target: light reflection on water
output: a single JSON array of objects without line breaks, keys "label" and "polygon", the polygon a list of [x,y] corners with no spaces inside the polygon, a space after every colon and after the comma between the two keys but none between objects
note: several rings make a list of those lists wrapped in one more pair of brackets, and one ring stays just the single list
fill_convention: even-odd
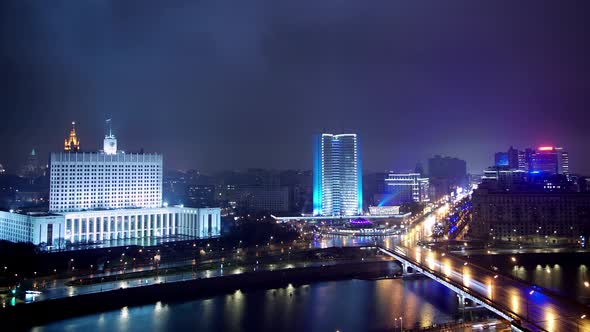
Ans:
[{"label": "light reflection on water", "polygon": [[564,265],[556,264],[539,264],[527,267],[523,266],[514,266],[511,271],[512,275],[521,279],[526,280],[534,284],[563,294],[566,296],[574,296],[583,303],[590,303],[590,288],[586,287],[584,283],[590,280],[590,274],[584,264],[577,265],[568,263]]},{"label": "light reflection on water", "polygon": [[361,331],[373,329],[392,329],[395,323],[394,318],[403,317],[405,327],[427,326],[452,320],[457,315],[457,300],[453,293],[444,287],[429,279],[405,280],[377,280],[375,281],[353,280],[318,283],[300,286],[291,285],[278,289],[251,291],[239,291],[226,295],[180,303],[158,303],[137,307],[123,308],[119,310],[65,320],[37,328],[34,331],[94,330],[109,331],[158,331],[181,330],[218,331],[334,331],[338,329],[342,331]]}]

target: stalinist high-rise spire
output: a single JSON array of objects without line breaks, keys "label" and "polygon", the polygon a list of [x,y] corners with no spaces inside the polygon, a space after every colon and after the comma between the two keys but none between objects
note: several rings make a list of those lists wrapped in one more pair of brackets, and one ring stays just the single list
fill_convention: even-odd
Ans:
[{"label": "stalinist high-rise spire", "polygon": [[64,151],[69,152],[75,152],[80,150],[80,142],[77,137],[76,134],[75,126],[75,122],[72,122],[72,128],[69,135],[64,141]]}]

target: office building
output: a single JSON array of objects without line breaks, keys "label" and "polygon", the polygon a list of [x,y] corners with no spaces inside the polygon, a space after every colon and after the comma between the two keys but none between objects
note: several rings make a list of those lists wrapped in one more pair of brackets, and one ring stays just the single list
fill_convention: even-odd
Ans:
[{"label": "office building", "polygon": [[196,237],[212,237],[220,235],[220,208],[192,208],[181,206],[168,206],[162,202],[162,154],[127,153],[117,150],[116,140],[111,130],[105,137],[103,151],[92,153],[73,152],[51,154],[50,195],[49,212],[40,213],[0,212],[0,239],[18,242],[44,243],[51,248],[67,240],[73,243],[99,242],[117,240],[133,240],[148,237],[164,237],[180,235]]},{"label": "office building", "polygon": [[509,160],[508,153],[506,152],[498,152],[496,153],[495,154],[495,166],[503,166],[508,167],[509,165]]},{"label": "office building", "polygon": [[529,153],[529,172],[541,172],[549,174],[562,174],[569,177],[569,154],[561,147],[543,146],[534,150]]},{"label": "office building", "polygon": [[495,166],[506,167],[513,169],[518,169],[525,170],[526,160],[525,162],[524,152],[517,149],[511,146],[507,152],[497,152],[495,155]]},{"label": "office building", "polygon": [[45,175],[46,168],[39,162],[36,150],[32,149],[25,162],[21,170],[19,175],[24,178],[32,180],[41,176]]},{"label": "office building", "polygon": [[519,165],[521,165],[523,161],[522,156],[519,150],[511,146],[506,153],[508,162],[507,166],[513,169],[519,169]]},{"label": "office building", "polygon": [[369,214],[372,215],[380,216],[389,215],[389,216],[394,215],[400,215],[400,206],[369,206]]},{"label": "office building", "polygon": [[561,148],[544,146],[535,149],[529,148],[516,153],[518,164],[510,163],[506,166],[496,166],[486,169],[481,183],[472,195],[473,215],[470,231],[471,236],[481,239],[526,242],[534,242],[549,245],[553,243],[563,243],[582,244],[586,243],[590,232],[590,194],[578,192],[580,185],[569,179],[569,165],[568,154]]},{"label": "office building", "polygon": [[429,202],[429,179],[421,177],[420,173],[396,173],[390,172],[384,180],[385,184],[385,192],[386,196],[389,196],[388,205],[397,205],[414,202],[419,203]]},{"label": "office building", "polygon": [[432,200],[437,200],[451,193],[458,187],[466,187],[468,183],[466,164],[465,161],[457,158],[447,157],[443,157],[438,155],[428,160],[430,185],[433,189],[433,193],[434,197],[430,196]]},{"label": "office building", "polygon": [[144,154],[124,153],[108,154],[100,152],[62,152],[60,153],[52,153],[50,159],[50,212],[63,212],[96,209],[140,208],[154,208],[162,205],[162,173],[163,157],[159,154]]},{"label": "office building", "polygon": [[466,162],[460,159],[451,157],[442,157],[438,155],[429,159],[429,176],[436,178],[443,178],[457,180],[456,182],[465,181],[467,172],[466,167]]},{"label": "office building", "polygon": [[562,242],[577,243],[587,243],[590,227],[590,193],[562,192],[549,192],[538,190],[515,190],[507,191],[484,188],[477,188],[472,195],[473,211],[473,216],[470,228],[470,235],[474,237],[489,240],[496,240],[545,243],[549,244]]},{"label": "office building", "polygon": [[509,168],[508,166],[495,166],[484,170],[484,174],[481,178],[481,186],[486,186],[490,188],[501,190],[509,190],[526,184],[527,177],[527,173],[522,170]]},{"label": "office building", "polygon": [[226,171],[215,176],[216,190],[216,200],[233,212],[241,214],[247,214],[253,212],[259,212],[282,213],[291,212],[299,214],[304,213],[306,208],[311,212],[311,193],[312,174],[307,171],[287,170],[283,171],[259,169],[245,169],[247,170]]},{"label": "office building", "polygon": [[242,193],[242,201],[241,205],[245,207],[248,211],[278,213],[289,211],[289,188],[285,186],[274,186],[255,186],[241,187],[240,190]]},{"label": "office building", "polygon": [[289,211],[293,213],[302,214],[310,214],[312,211],[312,196],[313,172],[308,170],[304,171],[300,170],[285,170],[280,173],[280,185],[288,188],[289,194]]},{"label": "office building", "polygon": [[526,172],[528,172],[528,165],[525,151],[517,150],[517,169],[522,170]]},{"label": "office building", "polygon": [[527,172],[531,172],[553,174],[562,174],[569,178],[569,156],[567,151],[560,147],[547,146],[543,146],[536,148],[528,148],[522,151],[514,148],[511,146],[507,152],[499,152],[494,155],[495,162],[495,166],[506,167],[510,169],[517,169]]},{"label": "office building", "polygon": [[524,151],[521,151],[511,146],[507,152],[497,152],[494,157],[495,161],[494,165],[500,167],[505,167],[509,169],[517,169],[527,171],[528,167]]},{"label": "office building", "polygon": [[186,193],[187,206],[194,207],[213,207],[215,204],[215,186],[213,185],[191,184],[187,186]]},{"label": "office building", "polygon": [[360,150],[357,134],[321,134],[315,138],[314,147],[313,201],[313,214],[317,216],[337,216],[358,215],[362,213],[362,174]]}]

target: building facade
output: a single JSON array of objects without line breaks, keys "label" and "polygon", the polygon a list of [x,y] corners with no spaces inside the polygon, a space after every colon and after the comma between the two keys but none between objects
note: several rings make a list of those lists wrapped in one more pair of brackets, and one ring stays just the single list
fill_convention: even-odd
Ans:
[{"label": "building facade", "polygon": [[192,184],[187,186],[186,191],[186,195],[187,205],[191,207],[213,207],[215,204],[215,186],[213,185]]},{"label": "building facade", "polygon": [[561,174],[569,176],[569,154],[560,147],[544,146],[538,148],[531,153],[529,158],[529,171],[534,172],[542,172],[548,174]]},{"label": "building facade", "polygon": [[437,200],[454,191],[458,187],[466,187],[468,183],[466,161],[457,158],[449,157],[443,157],[438,155],[428,160],[428,165],[430,184],[432,191],[431,200]]},{"label": "building facade", "polygon": [[49,212],[43,213],[0,212],[0,239],[16,242],[31,242],[35,244],[43,243],[50,247],[60,246],[67,241],[74,243],[90,243],[118,240],[137,239],[149,237],[166,237],[180,235],[203,238],[220,236],[220,208],[191,208],[180,205],[170,207],[162,202],[162,154],[128,154],[117,150],[116,140],[110,131],[105,138],[103,151],[92,153],[69,152],[51,154],[50,195]]},{"label": "building facade", "polygon": [[33,213],[25,214],[0,211],[0,239],[16,242],[31,242],[35,244],[44,243],[49,246],[58,246],[58,243],[68,241],[72,243],[94,243],[106,241],[133,239],[148,237],[165,237],[177,235],[184,235],[204,238],[218,236],[220,232],[220,209],[216,208],[206,209],[185,208],[179,206],[143,209],[131,209],[70,212],[61,214],[45,213]]},{"label": "building facade", "polygon": [[315,138],[314,147],[313,201],[313,214],[319,216],[341,216],[362,214],[362,173],[360,149],[357,134],[321,134]]},{"label": "building facade", "polygon": [[396,205],[413,202],[421,203],[425,202],[429,202],[429,179],[421,177],[420,173],[389,173],[387,177],[384,179],[385,185],[385,193],[390,196],[389,203]]},{"label": "building facade", "polygon": [[162,203],[162,177],[163,157],[159,154],[128,154],[124,153],[112,154],[98,153],[52,153],[50,160],[50,212],[57,212],[76,211],[94,209],[115,209],[140,207],[145,208],[151,208],[160,207]]},{"label": "building facade", "polygon": [[495,166],[484,170],[484,173],[481,179],[482,186],[486,186],[495,190],[511,190],[519,187],[525,184],[527,179],[527,172],[522,170],[509,168],[508,166]]},{"label": "building facade", "polygon": [[243,206],[247,208],[250,211],[261,211],[274,213],[283,212],[288,212],[290,199],[289,194],[289,188],[285,186],[248,186],[240,188],[240,190],[243,194]]},{"label": "building facade", "polygon": [[569,242],[587,242],[587,238],[590,231],[590,193],[561,192],[521,191],[502,191],[483,189],[476,189],[472,197],[473,207],[473,218],[470,229],[471,235],[477,238],[492,240],[552,242],[565,239]]},{"label": "building facade", "polygon": [[32,149],[29,155],[28,154],[25,162],[21,170],[19,175],[24,178],[30,179],[34,179],[44,175],[46,171],[46,167],[43,166],[39,161],[36,150]]},{"label": "building facade", "polygon": [[562,147],[546,146],[542,146],[535,148],[528,148],[522,151],[514,148],[511,146],[507,152],[499,152],[495,154],[495,166],[505,167],[516,170],[516,169],[528,172],[542,172],[548,174],[562,174],[569,178],[569,154]]}]

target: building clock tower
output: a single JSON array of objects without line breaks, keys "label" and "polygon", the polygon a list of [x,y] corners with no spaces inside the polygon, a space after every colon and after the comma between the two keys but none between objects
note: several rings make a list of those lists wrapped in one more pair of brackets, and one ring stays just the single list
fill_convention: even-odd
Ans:
[{"label": "building clock tower", "polygon": [[113,155],[117,153],[117,141],[114,135],[112,134],[111,119],[106,120],[109,130],[107,135],[105,135],[103,146],[103,150],[105,154],[109,155]]}]

